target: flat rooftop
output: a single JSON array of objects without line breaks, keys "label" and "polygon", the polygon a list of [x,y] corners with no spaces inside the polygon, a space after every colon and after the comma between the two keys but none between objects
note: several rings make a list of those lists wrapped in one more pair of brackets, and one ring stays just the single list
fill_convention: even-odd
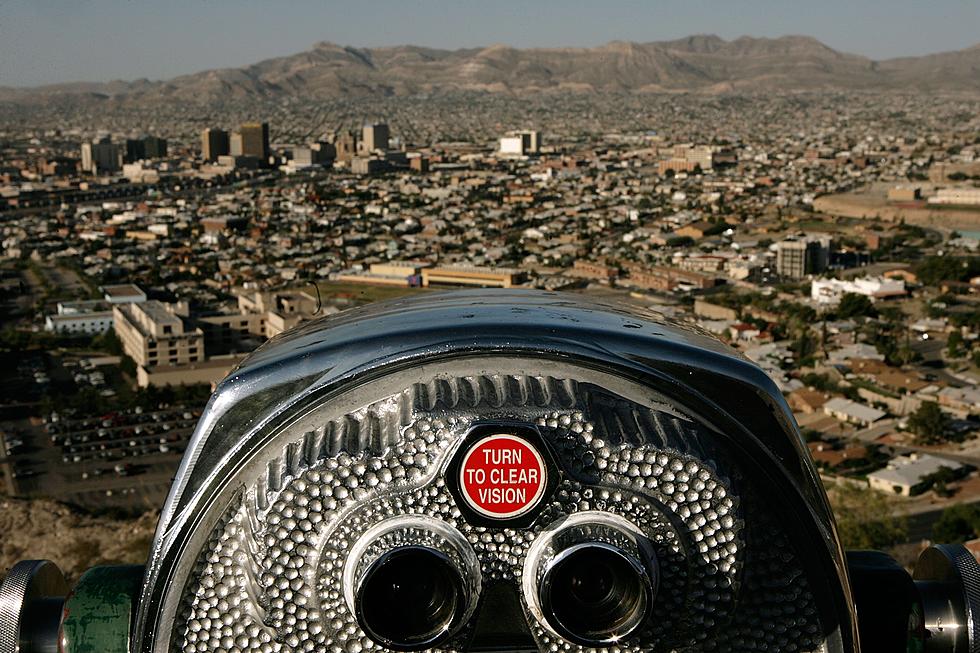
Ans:
[{"label": "flat rooftop", "polygon": [[102,287],[102,291],[107,299],[119,299],[127,297],[145,297],[145,293],[139,287],[134,284],[119,284],[117,285],[110,285]]}]

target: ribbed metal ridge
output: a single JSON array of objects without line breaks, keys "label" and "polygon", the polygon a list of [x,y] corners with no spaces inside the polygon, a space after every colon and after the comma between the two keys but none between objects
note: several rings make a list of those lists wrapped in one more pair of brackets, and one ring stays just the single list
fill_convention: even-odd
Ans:
[{"label": "ribbed metal ridge", "polygon": [[301,440],[287,444],[280,455],[269,462],[265,473],[257,480],[256,491],[257,508],[262,511],[268,507],[268,491],[279,491],[289,479],[320,461],[341,454],[357,455],[367,452],[378,455],[402,440],[402,430],[416,419],[417,413],[450,412],[458,410],[501,409],[582,410],[595,425],[597,436],[614,445],[651,443],[662,447],[671,442],[687,453],[700,452],[700,443],[692,424],[665,412],[643,408],[632,402],[621,399],[594,385],[548,376],[514,375],[480,375],[474,376],[440,378],[414,384],[402,392],[328,422],[314,430],[304,433]]}]

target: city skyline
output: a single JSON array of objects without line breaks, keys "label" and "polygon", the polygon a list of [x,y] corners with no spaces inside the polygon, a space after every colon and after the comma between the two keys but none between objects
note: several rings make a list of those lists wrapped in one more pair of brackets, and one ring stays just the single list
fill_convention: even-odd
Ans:
[{"label": "city skyline", "polygon": [[[6,2],[6,18],[0,25],[0,86],[25,87],[72,82],[170,78],[216,68],[245,66],[272,57],[292,55],[322,41],[367,48],[412,45],[450,50],[503,44],[518,48],[596,47],[617,40],[644,43],[677,39],[696,34],[715,34],[729,41],[742,36],[773,38],[788,35],[809,35],[836,50],[877,60],[958,50],[975,46],[978,40],[970,26],[980,23],[980,7],[952,0],[926,6],[904,1],[890,4],[887,15],[872,7],[839,2],[821,3],[819,7],[800,4],[776,12],[763,0],[732,7],[705,2],[666,8],[623,2],[602,5],[539,3],[527,8],[508,3],[491,7],[470,3],[373,3],[365,8],[348,3],[331,3],[326,6],[303,2],[281,7],[252,2],[169,3],[165,6],[114,2],[106,0],[78,4]],[[181,34],[181,48],[173,48],[173,34]]]}]

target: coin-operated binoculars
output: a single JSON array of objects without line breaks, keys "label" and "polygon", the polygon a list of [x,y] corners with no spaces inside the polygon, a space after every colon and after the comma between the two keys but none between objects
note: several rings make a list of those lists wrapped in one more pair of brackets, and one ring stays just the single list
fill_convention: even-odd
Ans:
[{"label": "coin-operated binoculars", "polygon": [[151,653],[313,651],[758,651],[762,652],[978,651],[978,566],[962,547],[934,547],[923,553],[913,578],[882,553],[843,554],[824,492],[793,419],[775,385],[759,368],[700,331],[635,309],[589,303],[573,295],[510,291],[464,291],[377,304],[306,324],[263,345],[219,386],[200,421],[166,501],[146,568],[94,568],[69,589],[51,562],[21,562],[5,580],[0,615],[0,647],[5,651],[127,651]]}]

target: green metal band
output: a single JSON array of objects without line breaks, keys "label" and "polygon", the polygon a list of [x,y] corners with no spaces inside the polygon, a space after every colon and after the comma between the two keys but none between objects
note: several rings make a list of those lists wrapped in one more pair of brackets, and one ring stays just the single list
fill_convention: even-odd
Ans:
[{"label": "green metal band", "polygon": [[65,601],[59,636],[61,653],[130,653],[131,626],[135,613],[136,603],[142,583],[144,569],[142,565],[94,567],[85,572],[74,586]]}]

